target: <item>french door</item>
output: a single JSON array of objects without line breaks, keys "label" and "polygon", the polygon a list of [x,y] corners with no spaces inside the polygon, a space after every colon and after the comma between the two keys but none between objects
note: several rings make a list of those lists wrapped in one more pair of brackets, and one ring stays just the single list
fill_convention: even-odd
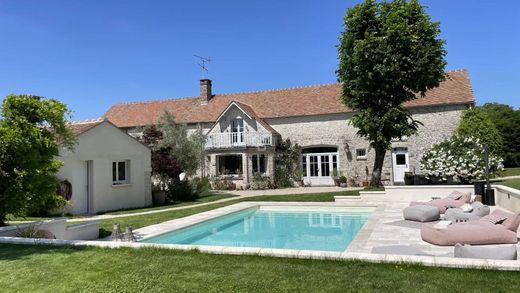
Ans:
[{"label": "french door", "polygon": [[243,145],[244,143],[244,123],[243,119],[233,119],[232,122],[232,144],[235,145]]},{"label": "french door", "polygon": [[302,162],[304,182],[312,186],[325,185],[333,185],[334,183],[332,176],[334,168],[337,168],[337,153],[320,153],[314,154],[311,153],[307,154],[302,154]]}]

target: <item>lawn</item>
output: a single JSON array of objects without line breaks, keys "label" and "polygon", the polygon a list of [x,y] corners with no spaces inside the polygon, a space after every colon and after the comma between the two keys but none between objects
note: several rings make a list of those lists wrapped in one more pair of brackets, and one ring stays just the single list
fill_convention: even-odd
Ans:
[{"label": "lawn", "polygon": [[500,172],[499,172],[498,176],[500,177],[513,176],[520,176],[520,167],[516,167],[518,168],[507,168]]},{"label": "lawn", "polygon": [[130,213],[146,212],[148,211],[161,210],[176,207],[180,207],[209,202],[215,201],[227,198],[233,197],[237,197],[237,195],[230,194],[226,193],[214,193],[216,194],[211,194],[207,196],[201,197],[195,200],[186,202],[176,202],[169,204],[161,206],[147,208],[131,209],[116,211],[104,213],[99,214],[107,214],[114,215]]},{"label": "lawn", "polygon": [[[214,193],[197,199],[192,201],[184,202],[176,202],[166,205],[147,208],[128,209],[110,212],[102,213],[99,214],[106,214],[115,215],[122,214],[143,212],[157,210],[161,210],[176,207],[180,207],[193,205],[197,204],[210,202],[232,197],[238,197],[232,194],[226,193]],[[8,214],[7,220],[11,222],[16,221],[39,221],[44,220],[50,217],[14,217]],[[66,215],[66,217],[70,219],[75,218],[87,218],[90,216],[78,215]]]},{"label": "lawn", "polygon": [[426,267],[406,264],[375,264],[357,261],[311,260],[248,256],[204,254],[193,251],[189,252],[157,249],[114,249],[87,247],[26,246],[0,245],[0,266],[2,270],[0,277],[1,292],[187,292],[344,292],[348,291],[379,292],[513,292],[520,288],[520,279],[517,272],[507,272]]},{"label": "lawn", "polygon": [[283,201],[318,202],[329,202],[334,201],[334,195],[358,195],[360,191],[343,191],[341,192],[320,193],[310,194],[274,195],[272,196],[259,196],[237,199],[219,203],[203,206],[171,211],[164,211],[156,213],[137,216],[133,216],[102,220],[100,226],[100,237],[104,237],[109,236],[115,223],[119,223],[123,229],[127,226],[131,226],[135,229],[150,225],[157,224],[162,222],[195,214],[211,210],[233,204],[244,201]]},{"label": "lawn", "polygon": [[501,181],[497,182],[494,182],[494,184],[499,184],[507,186],[512,188],[519,189],[520,191],[520,179],[510,179],[508,180]]}]

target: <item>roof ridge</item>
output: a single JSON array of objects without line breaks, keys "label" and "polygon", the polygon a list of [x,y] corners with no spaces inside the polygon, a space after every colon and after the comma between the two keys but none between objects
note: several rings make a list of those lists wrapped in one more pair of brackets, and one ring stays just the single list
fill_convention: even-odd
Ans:
[{"label": "roof ridge", "polygon": [[191,97],[184,97],[174,98],[154,99],[141,101],[125,102],[121,102],[113,104],[113,106],[120,105],[124,105],[141,104],[152,103],[168,101],[177,100],[190,100],[190,99],[194,100],[201,99],[201,97],[199,96],[193,96]]},{"label": "roof ridge", "polygon": [[248,91],[236,92],[232,93],[216,94],[218,96],[225,96],[241,94],[248,94],[266,92],[283,91],[297,89],[303,89],[308,88],[319,87],[335,85],[339,85],[341,83],[335,82],[333,83],[327,83],[311,85],[301,86],[290,87],[284,88],[270,89],[262,90]]},{"label": "roof ridge", "polygon": [[445,71],[446,74],[450,73],[459,72],[470,72],[465,68],[459,68],[461,69],[456,69]]},{"label": "roof ridge", "polygon": [[[301,89],[328,86],[341,84],[336,82],[334,83],[327,83],[311,85],[282,88],[251,91],[235,92],[232,93],[214,94],[214,96],[225,96],[241,94],[248,94],[265,92],[286,91],[286,90]],[[160,102],[179,100],[192,100],[203,99],[198,96],[192,96],[190,97],[169,98],[159,99],[154,99],[141,101],[125,102],[114,103],[113,106],[122,105],[127,105],[142,104]]]},{"label": "roof ridge", "polygon": [[99,118],[88,119],[72,121],[68,122],[72,125],[85,124],[89,124],[94,123],[101,122],[105,120],[105,118],[101,117],[97,117]]}]

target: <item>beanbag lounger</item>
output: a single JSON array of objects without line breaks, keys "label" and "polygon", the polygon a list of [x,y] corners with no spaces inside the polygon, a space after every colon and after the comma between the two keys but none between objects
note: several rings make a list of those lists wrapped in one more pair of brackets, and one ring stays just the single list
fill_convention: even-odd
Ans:
[{"label": "beanbag lounger", "polygon": [[444,218],[446,220],[450,220],[455,223],[457,220],[476,220],[489,214],[491,209],[487,206],[479,202],[475,202],[470,205],[474,209],[470,212],[465,212],[460,208],[450,208],[446,210]]},{"label": "beanbag lounger", "polygon": [[457,191],[453,191],[448,197],[440,199],[436,199],[426,202],[411,202],[409,206],[422,205],[429,205],[434,206],[438,208],[440,213],[444,214],[448,208],[453,207],[459,207],[465,204],[470,202],[471,196],[469,192],[464,193]]},{"label": "beanbag lounger", "polygon": [[444,246],[450,246],[458,243],[463,244],[483,245],[488,244],[515,244],[518,242],[517,235],[517,230],[520,223],[520,213],[512,214],[496,210],[492,214],[485,216],[478,220],[471,220],[467,222],[452,223],[444,229],[435,228],[434,225],[428,224],[421,225],[421,236],[424,241],[434,244]]},{"label": "beanbag lounger", "polygon": [[414,206],[409,206],[403,210],[403,216],[405,220],[408,220],[422,222],[429,222],[438,220],[440,217],[439,209],[434,206],[428,205],[416,205]]},{"label": "beanbag lounger", "polygon": [[454,257],[459,258],[473,258],[486,259],[509,260],[517,260],[517,249],[516,245],[488,245],[476,246],[456,244],[454,250]]}]

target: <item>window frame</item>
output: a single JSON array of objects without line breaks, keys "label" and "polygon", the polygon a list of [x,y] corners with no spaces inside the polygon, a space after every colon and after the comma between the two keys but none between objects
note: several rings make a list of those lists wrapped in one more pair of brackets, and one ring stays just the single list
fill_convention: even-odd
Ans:
[{"label": "window frame", "polygon": [[[112,164],[112,185],[120,185],[129,184],[129,161],[124,160],[126,161],[113,161]],[[119,179],[120,177],[120,164],[124,164],[124,178],[123,180]]]},{"label": "window frame", "polygon": [[[367,152],[366,148],[358,148],[360,149],[356,149],[356,160],[366,160],[367,158]],[[359,152],[362,151],[364,152],[364,155],[360,155]]]},{"label": "window frame", "polygon": [[[267,174],[267,155],[263,154],[255,154],[251,156],[252,164],[252,170],[253,174],[259,173],[263,175]],[[261,168],[262,164],[260,163],[262,157],[264,161],[263,167],[264,169],[262,172]],[[256,168],[258,170],[255,170],[255,166]],[[256,167],[255,165],[256,163]]]}]

